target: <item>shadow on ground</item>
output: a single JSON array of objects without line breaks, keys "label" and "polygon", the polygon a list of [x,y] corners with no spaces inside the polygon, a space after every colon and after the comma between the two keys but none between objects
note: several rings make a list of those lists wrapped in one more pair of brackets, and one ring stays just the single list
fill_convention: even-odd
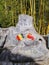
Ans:
[{"label": "shadow on ground", "polygon": [[0,49],[0,65],[40,65],[36,63],[35,60],[29,57],[26,57],[19,54],[15,54],[17,55],[11,53],[8,49],[4,48],[6,49],[1,48],[3,49]]}]

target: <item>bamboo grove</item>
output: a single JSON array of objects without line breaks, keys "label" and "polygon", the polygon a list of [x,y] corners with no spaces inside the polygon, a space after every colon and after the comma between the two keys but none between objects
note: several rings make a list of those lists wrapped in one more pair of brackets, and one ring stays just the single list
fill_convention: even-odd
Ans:
[{"label": "bamboo grove", "polygon": [[18,18],[19,14],[26,14],[32,16],[34,19],[34,24],[36,31],[40,34],[44,35],[49,33],[49,0],[0,0],[0,27],[4,27],[15,26],[18,21]]}]

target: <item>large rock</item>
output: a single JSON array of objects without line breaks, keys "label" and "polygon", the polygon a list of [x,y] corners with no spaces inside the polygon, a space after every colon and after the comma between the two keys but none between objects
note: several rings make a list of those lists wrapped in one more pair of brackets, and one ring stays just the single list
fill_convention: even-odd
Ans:
[{"label": "large rock", "polygon": [[[6,42],[4,46],[5,49],[5,47],[9,49],[10,49],[11,53],[16,54],[24,55],[25,56],[33,58],[36,60],[41,60],[45,59],[46,55],[48,54],[48,50],[46,48],[46,43],[42,36],[37,33],[33,25],[33,18],[31,16],[25,15],[20,15],[19,18],[18,22],[16,26],[17,27],[9,27],[8,31],[9,29],[9,31]],[[23,38],[24,36],[23,40],[18,41],[16,38],[16,36],[19,34],[23,34]],[[36,39],[32,40],[27,38],[27,34],[29,33],[33,34],[31,35]]]}]

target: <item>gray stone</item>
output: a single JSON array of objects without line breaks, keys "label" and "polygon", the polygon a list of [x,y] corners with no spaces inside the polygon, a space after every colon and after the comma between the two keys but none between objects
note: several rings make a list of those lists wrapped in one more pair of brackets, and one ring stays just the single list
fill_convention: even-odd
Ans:
[{"label": "gray stone", "polygon": [[[33,25],[33,17],[27,15],[23,15],[23,14],[19,16],[19,19],[17,24],[16,27],[9,27],[9,31],[7,39],[5,44],[4,47],[8,47],[6,48],[10,49],[11,53],[16,54],[24,55],[25,56],[33,58],[36,60],[43,60],[46,56],[48,53],[48,51],[46,47],[46,43],[43,37],[37,33]],[[23,40],[20,41],[16,40],[16,36],[19,34],[23,34],[24,37]],[[27,34],[30,33],[36,38],[33,40],[31,40],[27,38]]]}]

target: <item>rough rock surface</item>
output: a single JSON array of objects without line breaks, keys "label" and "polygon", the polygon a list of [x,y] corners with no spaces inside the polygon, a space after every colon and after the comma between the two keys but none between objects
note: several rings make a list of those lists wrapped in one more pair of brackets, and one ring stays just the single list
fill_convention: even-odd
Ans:
[{"label": "rough rock surface", "polygon": [[[6,48],[10,50],[10,52],[9,55],[8,55],[4,53],[5,54],[5,56],[3,55],[3,53],[0,54],[0,58],[3,55],[3,58],[7,55],[8,56],[10,56],[10,53],[12,53],[12,54],[18,54],[22,56],[26,56],[26,57],[29,57],[35,59],[35,60],[44,60],[45,58],[48,58],[48,56],[47,55],[49,54],[47,48],[46,48],[46,44],[45,43],[46,43],[42,36],[37,33],[33,25],[32,25],[33,24],[33,18],[31,16],[28,16],[28,15],[21,15],[19,16],[19,19],[17,24],[16,27],[14,27],[13,26],[6,29],[2,29],[0,28],[0,32],[1,34],[0,34],[0,37],[3,37],[3,38],[0,38],[0,46],[2,46],[3,45],[3,48]],[[16,40],[16,37],[18,34],[23,34],[24,37],[23,40],[20,41]],[[27,35],[28,33],[31,33],[35,38],[34,40],[31,40],[27,38]],[[14,59],[17,58],[17,57],[14,56]],[[4,45],[3,45],[3,42],[4,42]],[[6,38],[6,36],[8,37]],[[6,39],[5,39],[6,38]],[[5,41],[5,42],[4,41]],[[19,57],[18,58],[19,58]]]}]

